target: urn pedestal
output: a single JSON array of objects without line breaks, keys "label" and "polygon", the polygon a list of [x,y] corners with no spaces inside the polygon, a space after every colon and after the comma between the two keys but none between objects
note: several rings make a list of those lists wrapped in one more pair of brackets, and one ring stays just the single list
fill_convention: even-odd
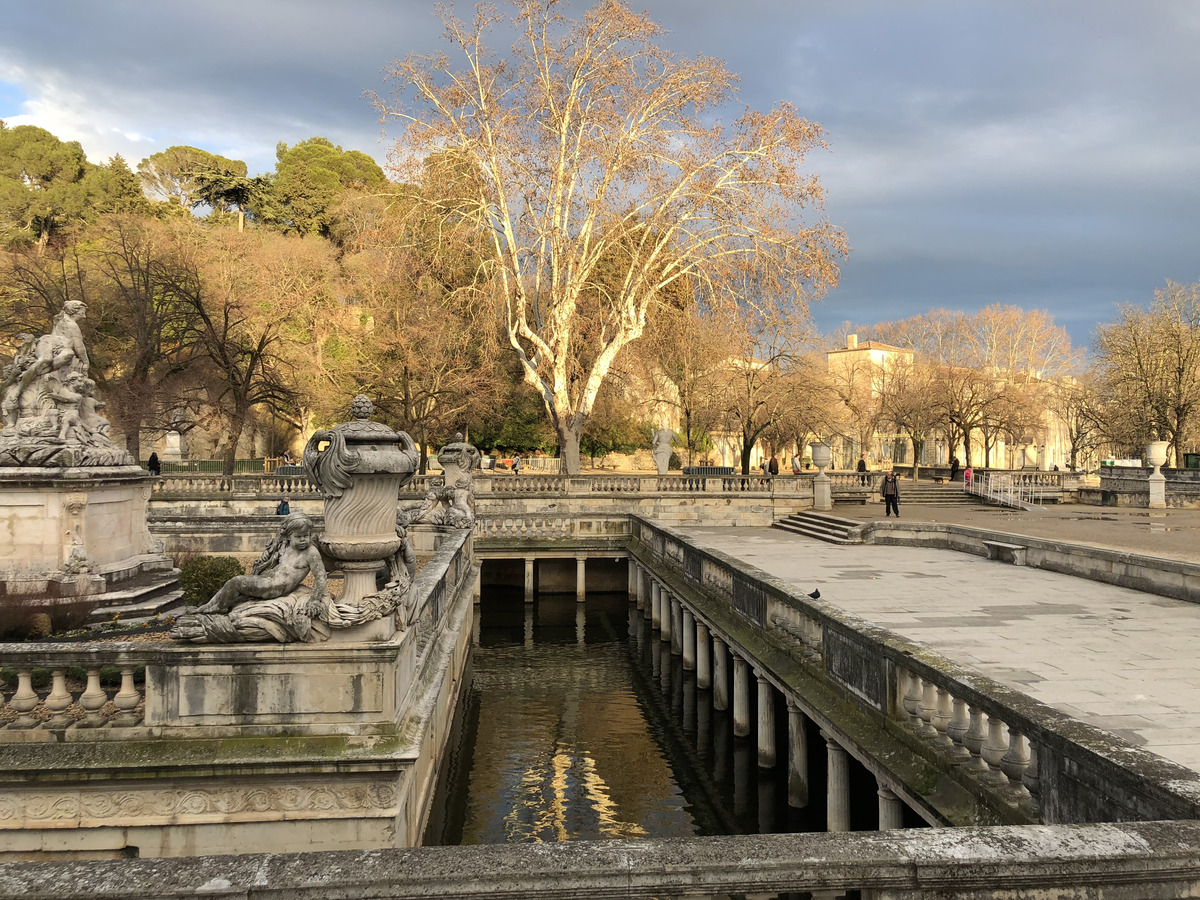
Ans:
[{"label": "urn pedestal", "polygon": [[825,468],[830,465],[832,458],[831,448],[825,442],[810,445],[811,459],[818,469],[818,473],[814,478],[813,486],[814,492],[813,509],[817,511],[828,511],[832,509],[832,502],[831,479],[825,472]]},{"label": "urn pedestal", "polygon": [[1153,466],[1153,470],[1148,479],[1149,487],[1148,507],[1152,509],[1166,509],[1165,488],[1166,477],[1160,472],[1160,467],[1166,463],[1169,443],[1165,441],[1156,441],[1148,443],[1146,451],[1146,458],[1148,463]]}]

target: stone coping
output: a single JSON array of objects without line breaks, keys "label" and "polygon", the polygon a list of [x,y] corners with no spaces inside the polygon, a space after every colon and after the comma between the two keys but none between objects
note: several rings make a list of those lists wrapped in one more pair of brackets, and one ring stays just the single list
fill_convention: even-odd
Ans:
[{"label": "stone coping", "polygon": [[63,485],[78,489],[81,483],[103,484],[115,482],[150,482],[154,478],[138,465],[125,466],[67,467],[0,467],[0,487]]},{"label": "stone coping", "polygon": [[85,900],[165,900],[188,897],[325,899],[330,898],[576,898],[773,894],[783,891],[877,890],[890,898],[940,897],[985,900],[1023,896],[1135,898],[1192,896],[1200,871],[1200,824],[1189,820],[1073,826],[1007,826],[877,832],[752,835],[636,841],[625,840],[281,854],[42,863],[0,863],[0,900],[63,897]]}]

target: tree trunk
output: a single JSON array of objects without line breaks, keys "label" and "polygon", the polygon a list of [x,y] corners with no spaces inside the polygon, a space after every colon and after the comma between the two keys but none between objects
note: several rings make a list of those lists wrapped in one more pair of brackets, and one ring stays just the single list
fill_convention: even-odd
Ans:
[{"label": "tree trunk", "polygon": [[919,474],[919,460],[924,444],[923,440],[919,441],[913,438],[910,433],[910,439],[913,449],[913,480],[916,484]]},{"label": "tree trunk", "polygon": [[237,456],[237,448],[244,429],[247,416],[247,411],[239,411],[231,416],[228,445],[225,450],[223,460],[223,476],[230,477],[235,473],[235,464]]},{"label": "tree trunk", "polygon": [[579,426],[573,427],[560,425],[557,430],[558,436],[561,473],[567,475],[579,475],[581,470],[580,457],[580,441],[583,428]]},{"label": "tree trunk", "polygon": [[741,451],[741,474],[748,477],[750,473],[750,460],[753,448],[753,444],[744,434]]}]

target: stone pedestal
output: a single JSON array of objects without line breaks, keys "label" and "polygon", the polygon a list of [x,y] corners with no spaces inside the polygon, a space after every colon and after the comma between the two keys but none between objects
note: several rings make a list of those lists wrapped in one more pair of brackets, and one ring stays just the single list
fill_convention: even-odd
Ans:
[{"label": "stone pedestal", "polygon": [[49,593],[60,596],[100,594],[110,584],[138,574],[144,567],[159,568],[170,565],[146,526],[146,509],[153,479],[137,466],[80,468],[1,468],[0,478],[0,593]]}]

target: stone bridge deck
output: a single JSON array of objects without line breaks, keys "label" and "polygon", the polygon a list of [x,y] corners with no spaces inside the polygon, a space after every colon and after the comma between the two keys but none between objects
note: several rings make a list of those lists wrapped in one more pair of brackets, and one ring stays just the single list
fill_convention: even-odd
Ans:
[{"label": "stone bridge deck", "polygon": [[[1019,567],[950,550],[874,545],[840,546],[769,528],[688,527],[680,530],[697,542],[725,552],[808,591],[819,588],[822,600],[892,630],[1071,715],[1200,772],[1200,605],[1042,570]],[[1148,519],[1147,514],[1068,506],[1050,516],[1023,514],[997,518],[994,510],[923,509],[906,518],[970,525],[1150,553],[1164,543],[1161,555],[1196,560],[1200,528],[1200,512],[1168,511],[1165,519]],[[868,521],[878,514],[873,509],[850,513],[839,508],[834,513]]]}]

